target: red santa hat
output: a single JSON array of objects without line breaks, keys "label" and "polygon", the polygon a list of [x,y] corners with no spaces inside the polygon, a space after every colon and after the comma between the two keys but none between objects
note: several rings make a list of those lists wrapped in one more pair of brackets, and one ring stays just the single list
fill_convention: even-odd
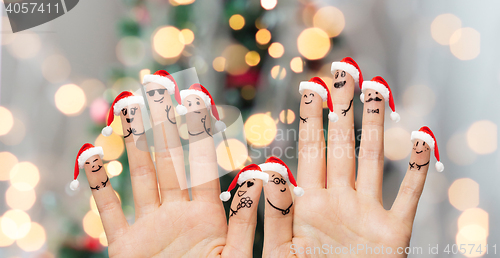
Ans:
[{"label": "red santa hat", "polygon": [[236,184],[241,185],[247,180],[255,178],[255,179],[259,179],[263,181],[263,185],[266,185],[269,180],[269,176],[268,174],[261,171],[260,167],[255,164],[250,164],[242,169],[236,176],[228,188],[227,191],[221,193],[220,195],[220,199],[225,202],[229,200],[231,196],[230,190],[231,192],[236,186]]},{"label": "red santa hat", "polygon": [[291,171],[287,165],[280,159],[276,157],[272,156],[267,159],[265,163],[259,165],[261,169],[263,172],[268,171],[273,171],[278,173],[283,176],[284,179],[294,186],[293,192],[297,197],[301,197],[304,193],[304,190],[300,187],[298,187],[294,177]]},{"label": "red santa hat", "polygon": [[130,105],[137,104],[141,105],[143,107],[145,106],[144,101],[142,96],[134,96],[134,94],[128,91],[123,91],[116,97],[111,106],[110,110],[108,114],[107,122],[106,124],[107,126],[102,129],[102,134],[107,137],[111,135],[113,131],[112,127],[110,126],[114,119],[115,114],[116,115],[118,116],[123,108],[125,108]]},{"label": "red santa hat", "polygon": [[211,110],[213,117],[217,120],[215,124],[217,131],[223,131],[227,128],[224,122],[220,120],[218,112],[214,101],[212,97],[206,88],[198,83],[194,83],[196,84],[191,85],[189,89],[184,90],[180,91],[181,104],[176,107],[177,111],[180,115],[186,115],[187,111],[186,107],[182,105],[182,101],[188,96],[193,94],[199,96],[204,102],[208,110]]},{"label": "red santa hat", "polygon": [[104,154],[103,151],[102,147],[95,147],[91,144],[89,143],[85,143],[80,149],[76,157],[76,159],[74,169],[74,180],[70,183],[70,187],[72,190],[76,190],[79,186],[79,182],[77,179],[79,175],[79,170],[83,168],[85,164],[86,161],[90,158],[95,155],[99,155],[102,160]]},{"label": "red santa hat", "polygon": [[417,139],[421,140],[427,143],[430,147],[430,148],[434,150],[435,157],[437,161],[435,165],[435,167],[438,172],[442,172],[444,169],[444,165],[440,161],[438,146],[437,142],[433,133],[429,127],[425,126],[424,126],[419,129],[419,131],[413,131],[411,134],[411,141],[413,142]]},{"label": "red santa hat", "polygon": [[395,110],[395,105],[392,92],[387,82],[380,76],[376,76],[369,81],[364,81],[363,84],[360,84],[361,90],[362,92],[360,96],[361,102],[365,103],[364,102],[364,93],[367,89],[371,89],[376,91],[380,93],[387,103],[387,100],[392,111],[392,112],[390,116],[393,121],[398,122],[400,121],[400,116]]},{"label": "red santa hat", "polygon": [[330,92],[327,85],[326,84],[321,78],[317,77],[313,77],[308,81],[302,81],[299,86],[299,93],[303,95],[303,91],[307,89],[315,92],[319,94],[323,101],[327,101],[327,105],[330,111],[328,117],[331,122],[335,122],[338,121],[338,116],[333,110],[333,103],[331,99]]},{"label": "red santa hat", "polygon": [[181,102],[181,99],[179,89],[177,84],[175,80],[171,74],[164,70],[158,70],[153,75],[149,74],[144,76],[143,80],[143,84],[146,84],[152,82],[157,83],[165,87],[170,95],[175,94],[175,98],[178,103],[179,103],[176,109],[179,109],[179,106]]},{"label": "red santa hat", "polygon": [[357,81],[359,85],[363,85],[363,78],[362,73],[357,63],[350,57],[346,57],[341,60],[342,61],[336,62],[332,62],[331,71],[332,74],[334,74],[336,70],[341,70],[345,71],[350,74],[353,78],[356,83]]}]

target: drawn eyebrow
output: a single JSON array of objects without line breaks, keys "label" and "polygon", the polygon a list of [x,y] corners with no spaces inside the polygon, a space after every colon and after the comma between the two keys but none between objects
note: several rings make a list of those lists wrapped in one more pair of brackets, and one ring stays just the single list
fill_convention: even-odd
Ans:
[{"label": "drawn eyebrow", "polygon": [[187,102],[191,103],[191,101],[187,100]]},{"label": "drawn eyebrow", "polygon": [[92,162],[96,162],[98,159],[97,158]]},{"label": "drawn eyebrow", "polygon": [[418,142],[419,143],[417,140],[416,146],[418,146]]},{"label": "drawn eyebrow", "polygon": [[272,177],[276,176],[274,175],[273,173]]},{"label": "drawn eyebrow", "polygon": [[196,98],[197,100],[201,100],[197,97]]},{"label": "drawn eyebrow", "polygon": [[89,162],[85,162],[85,164],[91,164]]}]

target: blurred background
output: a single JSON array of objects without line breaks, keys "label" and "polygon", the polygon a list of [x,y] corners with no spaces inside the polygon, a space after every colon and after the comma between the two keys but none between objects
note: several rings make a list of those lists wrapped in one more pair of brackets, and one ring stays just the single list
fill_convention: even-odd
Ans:
[{"label": "blurred background", "polygon": [[[287,133],[298,129],[299,100],[298,87],[300,82],[318,75],[331,85],[330,63],[349,55],[357,61],[366,81],[379,74],[387,80],[394,94],[396,110],[403,117],[398,124],[386,119],[384,205],[390,209],[406,170],[411,148],[410,133],[427,124],[435,133],[445,171],[439,174],[431,165],[415,221],[411,245],[423,248],[424,254],[409,257],[465,257],[457,252],[459,244],[482,244],[482,252],[473,249],[466,257],[497,257],[496,245],[500,240],[498,214],[500,210],[498,189],[500,158],[498,152],[498,99],[500,95],[499,30],[498,1],[409,1],[387,0],[365,1],[336,1],[228,0],[224,1],[178,0],[116,0],[108,1],[86,0],[58,19],[28,30],[13,34],[4,9],[1,18],[0,158],[0,257],[107,257],[107,241],[90,191],[85,188],[76,192],[69,191],[77,151],[85,141],[102,146],[107,170],[127,217],[133,224],[134,212],[127,161],[118,118],[113,136],[105,138],[100,134],[110,103],[121,90],[138,89],[144,75],[163,68],[172,73],[194,67],[201,83],[209,89],[217,104],[233,105],[241,110],[248,147],[237,141],[233,142],[235,150],[246,158],[238,160],[237,166],[263,162],[268,155],[281,156],[295,172],[297,164],[297,135]],[[254,257],[260,257],[263,238],[263,210],[260,206]],[[354,97],[355,127],[360,130],[362,110],[358,90]],[[439,245],[440,255],[428,255],[429,246]],[[233,174],[222,178],[221,188],[225,191]],[[231,170],[226,161],[220,161],[221,169]],[[442,253],[449,244],[450,254]]]}]

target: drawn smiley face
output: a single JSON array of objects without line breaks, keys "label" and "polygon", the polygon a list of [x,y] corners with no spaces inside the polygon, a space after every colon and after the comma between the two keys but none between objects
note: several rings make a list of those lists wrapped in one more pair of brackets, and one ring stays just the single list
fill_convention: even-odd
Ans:
[{"label": "drawn smiley face", "polygon": [[183,105],[185,106],[187,110],[186,119],[188,127],[188,135],[193,136],[201,135],[206,132],[211,137],[211,126],[209,110],[205,104],[205,103],[201,97],[195,94],[191,94],[186,97],[183,101]]},{"label": "drawn smiley face", "polygon": [[371,89],[367,89],[365,93],[365,103],[369,103],[373,101],[377,102],[381,102],[384,101],[384,97],[377,91]]},{"label": "drawn smiley face", "polygon": [[274,188],[278,188],[280,192],[284,193],[285,192],[288,190],[287,182],[280,173],[273,173],[271,174],[270,183],[272,183],[277,186]]},{"label": "drawn smiley face", "polygon": [[87,160],[84,165],[84,167],[86,171],[90,171],[93,173],[95,173],[99,171],[103,168],[103,162],[99,156],[100,155],[94,155],[88,159]]},{"label": "drawn smiley face", "polygon": [[429,151],[430,151],[430,147],[425,141],[419,140],[417,139],[414,144],[413,147],[413,151],[414,149],[415,154],[424,154]]},{"label": "drawn smiley face", "polygon": [[135,104],[128,107],[124,108],[121,110],[121,114],[125,117],[127,123],[131,123],[134,121],[135,117],[136,114],[139,109],[138,105],[136,104]]},{"label": "drawn smiley face", "polygon": [[345,71],[341,70],[336,70],[334,74],[334,88],[339,89],[343,87],[344,87],[347,82],[346,75],[347,77],[347,73]]},{"label": "drawn smiley face", "polygon": [[262,188],[262,181],[254,178],[253,178],[243,182],[239,187],[237,193],[238,197],[246,196],[251,195],[253,196],[254,194],[252,193],[256,192],[254,193],[260,192],[260,191]]},{"label": "drawn smiley face", "polygon": [[166,88],[156,83],[150,83],[146,85],[146,89],[147,97],[151,104],[151,100],[154,103],[164,103],[165,98],[167,94],[164,93],[168,93]]},{"label": "drawn smiley face", "polygon": [[317,105],[322,105],[323,101],[319,94],[314,91],[306,89],[302,93],[302,98],[303,104],[308,105],[314,106]]}]

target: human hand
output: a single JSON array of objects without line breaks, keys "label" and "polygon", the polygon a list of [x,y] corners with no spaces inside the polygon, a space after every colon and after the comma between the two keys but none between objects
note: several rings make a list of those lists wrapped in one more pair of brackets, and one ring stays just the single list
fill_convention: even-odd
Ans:
[{"label": "human hand", "polygon": [[[128,157],[136,215],[134,223],[130,226],[126,220],[119,201],[110,183],[92,190],[108,241],[108,252],[110,257],[249,257],[252,253],[256,216],[257,202],[252,208],[231,220],[228,228],[223,205],[219,197],[220,191],[218,170],[213,139],[210,135],[211,119],[210,113],[203,102],[199,103],[188,96],[184,101],[194,101],[193,107],[184,103],[189,111],[186,115],[187,127],[190,133],[189,142],[189,157],[192,201],[188,193],[184,165],[183,151],[178,132],[170,96],[157,90],[165,89],[165,86],[151,81],[145,86],[153,124],[156,170],[148,149],[141,111],[144,107],[141,96],[131,96],[113,104],[116,114],[120,113]],[[106,177],[104,167],[100,168],[98,173],[93,172],[92,164],[88,164],[85,169],[90,186],[101,177]],[[103,164],[99,156],[94,155],[88,161],[96,161],[96,165]],[[261,190],[256,190],[248,194],[257,200]],[[255,183],[261,188],[263,183]],[[240,201],[237,197],[234,202]]]},{"label": "human hand", "polygon": [[[284,214],[270,204],[278,203],[282,208],[293,202],[290,190],[280,193],[272,183],[264,187],[265,196],[271,203],[266,203],[265,212],[265,222],[264,257],[374,257],[376,247],[381,254],[383,248],[384,257],[405,257],[404,251],[409,245],[414,217],[419,199],[423,189],[430,159],[430,150],[418,139],[414,144],[409,164],[420,164],[424,166],[409,166],[399,192],[391,210],[385,210],[382,203],[382,192],[384,153],[384,123],[385,99],[381,92],[371,89],[365,91],[364,98],[362,135],[358,161],[358,173],[356,177],[354,119],[352,105],[354,95],[355,79],[349,73],[342,70],[335,70],[331,95],[334,104],[333,111],[337,113],[339,118],[337,122],[330,122],[328,129],[328,150],[325,158],[325,143],[323,131],[323,101],[330,97],[322,98],[320,90],[304,89],[301,94],[299,136],[298,185],[305,189],[305,195],[296,199],[289,213]],[[388,250],[392,250],[392,254],[388,255]],[[398,116],[392,115],[396,120]],[[368,248],[372,248],[372,254]]]}]

